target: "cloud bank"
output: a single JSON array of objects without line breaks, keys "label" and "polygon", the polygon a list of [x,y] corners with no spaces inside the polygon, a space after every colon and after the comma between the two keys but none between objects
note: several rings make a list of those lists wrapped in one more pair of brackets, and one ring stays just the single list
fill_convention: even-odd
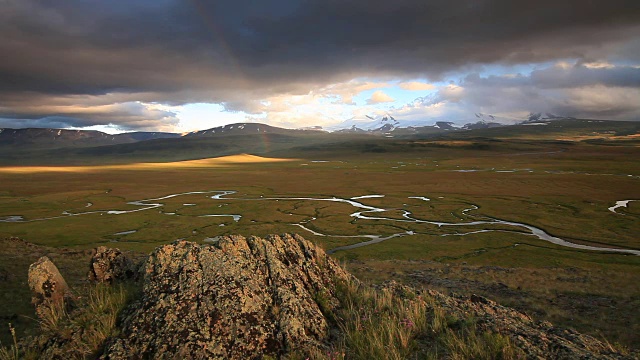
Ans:
[{"label": "cloud bank", "polygon": [[[526,3],[503,0],[451,1],[324,0],[263,2],[242,0],[219,2],[165,0],[121,1],[73,0],[54,2],[39,0],[3,0],[0,15],[0,80],[0,124],[74,126],[78,127],[112,123],[125,129],[169,129],[177,123],[176,114],[170,107],[197,102],[221,104],[230,111],[265,116],[263,103],[271,98],[313,96],[314,92],[334,86],[333,101],[350,107],[359,91],[351,86],[354,79],[370,79],[370,83],[396,81],[407,91],[429,90],[429,84],[420,85],[416,79],[427,79],[429,83],[441,82],[462,74],[472,74],[485,65],[541,64],[563,60],[578,61],[567,69],[557,66],[510,78],[499,76],[466,76],[458,85],[464,89],[464,104],[479,104],[503,112],[515,110],[518,97],[537,93],[540,107],[593,116],[609,116],[630,119],[637,115],[637,109],[628,107],[640,88],[636,65],[640,63],[640,2],[633,0],[597,1],[541,1]],[[482,97],[481,88],[503,93],[507,89],[516,89],[505,105]],[[588,67],[585,64],[618,64],[612,67]],[[447,88],[440,86],[437,96],[446,96]]]},{"label": "cloud bank", "polygon": [[526,118],[530,112],[552,113],[570,117],[619,120],[640,119],[640,67],[619,66],[594,67],[589,64],[578,63],[574,64],[559,63],[555,65],[535,70],[526,75],[516,74],[482,76],[477,73],[469,74],[457,84],[451,84],[440,87],[435,94],[417,99],[413,102],[393,110],[395,114],[410,119],[431,118],[435,120],[456,120],[460,123],[472,121],[475,113],[495,114],[504,120],[518,121]]}]

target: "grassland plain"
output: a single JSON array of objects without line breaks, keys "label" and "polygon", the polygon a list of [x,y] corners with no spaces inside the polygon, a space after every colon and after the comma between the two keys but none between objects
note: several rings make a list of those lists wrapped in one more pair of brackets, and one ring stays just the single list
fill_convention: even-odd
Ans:
[{"label": "grassland plain", "polygon": [[[220,234],[265,235],[271,233],[298,232],[328,249],[364,241],[363,237],[335,237],[315,235],[299,225],[322,235],[386,235],[411,232],[373,245],[334,253],[360,278],[373,281],[393,278],[456,292],[477,292],[545,319],[630,346],[640,343],[640,284],[640,257],[574,249],[553,245],[528,234],[526,229],[499,224],[452,228],[405,222],[353,218],[354,206],[325,199],[377,195],[384,197],[358,199],[362,204],[389,209],[383,216],[401,220],[406,210],[419,219],[448,222],[493,218],[529,224],[572,242],[597,246],[640,250],[640,202],[632,202],[615,213],[607,209],[620,200],[640,198],[640,147],[524,140],[494,141],[473,139],[466,143],[428,142],[412,140],[395,140],[382,143],[345,143],[332,146],[302,146],[286,153],[291,161],[275,162],[240,156],[236,160],[145,165],[33,168],[0,168],[0,217],[21,216],[29,222],[0,222],[0,237],[16,236],[42,246],[80,250],[106,245],[141,253],[180,238],[200,242]],[[0,252],[7,260],[0,263],[0,274],[8,274],[1,284],[3,294],[20,287],[31,259],[5,247]],[[27,291],[16,291],[13,299],[2,298],[0,319],[13,319],[29,312],[14,305],[20,301],[28,302]],[[171,194],[225,190],[237,192],[211,200],[216,193],[192,193],[149,202],[163,204],[143,211],[115,214],[108,211],[131,211],[146,207],[128,202],[161,198]],[[62,267],[63,275],[74,278],[74,266]],[[232,216],[203,217],[205,215],[242,215],[236,222]],[[470,233],[488,229],[509,231]],[[479,209],[464,212],[475,204]],[[72,216],[86,211],[95,213]],[[6,344],[8,332],[1,339]]]}]

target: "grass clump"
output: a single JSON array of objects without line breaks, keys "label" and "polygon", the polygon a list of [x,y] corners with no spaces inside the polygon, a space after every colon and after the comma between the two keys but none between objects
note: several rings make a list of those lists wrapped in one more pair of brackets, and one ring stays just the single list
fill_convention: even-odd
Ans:
[{"label": "grass clump", "polygon": [[433,298],[425,294],[418,294],[404,287],[375,289],[352,282],[339,285],[338,294],[344,305],[337,313],[338,325],[342,333],[342,338],[336,349],[325,354],[319,354],[314,358],[327,359],[438,359],[442,358],[455,359],[517,359],[523,357],[523,352],[513,344],[507,336],[486,331],[478,331],[472,318],[460,319],[448,314]]},{"label": "grass clump", "polygon": [[15,330],[10,326],[14,342],[13,346],[0,348],[0,360],[50,358],[63,356],[72,359],[89,359],[94,358],[101,353],[106,340],[118,334],[117,321],[119,314],[132,299],[137,292],[134,284],[120,283],[111,286],[102,284],[98,284],[87,289],[86,295],[78,298],[75,304],[75,308],[71,310],[64,304],[52,304],[42,307],[39,311],[39,335],[18,341],[15,335]]},{"label": "grass clump", "polygon": [[[460,331],[455,331],[448,329],[437,339],[444,344],[446,357],[453,360],[476,359],[518,359],[524,357],[520,350],[513,345],[508,337],[500,334],[487,332],[477,333],[475,329],[469,328]],[[435,358],[439,358],[439,353],[433,352],[430,357]]]},{"label": "grass clump", "polygon": [[112,286],[99,284],[92,288],[89,292],[86,299],[86,303],[81,311],[74,318],[69,318],[70,324],[73,329],[81,329],[82,333],[76,340],[77,346],[84,354],[90,355],[99,352],[104,344],[105,340],[113,336],[117,335],[118,330],[116,326],[117,320],[119,314],[127,303],[131,296],[132,289],[123,284],[119,284]]},{"label": "grass clump", "polygon": [[47,333],[54,333],[60,330],[62,324],[65,320],[69,319],[69,315],[67,311],[68,305],[63,298],[60,302],[44,304],[38,308],[37,312],[38,318],[38,323],[42,332]]},{"label": "grass clump", "polygon": [[420,298],[412,300],[405,300],[395,296],[390,290],[386,289],[378,291],[369,288],[359,287],[352,283],[345,286],[345,307],[342,313],[344,321],[340,326],[344,334],[344,344],[350,357],[361,359],[379,359],[383,358],[392,359],[405,359],[416,347],[416,336],[427,331],[427,310]]},{"label": "grass clump", "polygon": [[7,360],[30,359],[37,359],[37,355],[32,352],[21,352],[18,342],[15,329],[11,323],[9,323],[9,329],[13,342],[12,346],[6,347],[0,347],[0,360]]}]

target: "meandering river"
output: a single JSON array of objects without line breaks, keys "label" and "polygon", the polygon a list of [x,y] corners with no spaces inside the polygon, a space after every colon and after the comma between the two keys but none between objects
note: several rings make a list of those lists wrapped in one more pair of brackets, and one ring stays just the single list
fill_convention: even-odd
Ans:
[{"label": "meandering river", "polygon": [[[78,216],[90,214],[120,215],[160,208],[164,206],[163,200],[181,196],[199,194],[214,194],[207,197],[214,201],[315,201],[341,203],[348,204],[356,210],[348,215],[358,219],[395,223],[405,223],[434,225],[440,228],[457,228],[482,225],[506,225],[530,231],[518,233],[535,237],[541,240],[565,247],[583,250],[640,255],[640,250],[602,247],[574,243],[549,234],[542,229],[528,224],[486,217],[482,220],[474,220],[469,213],[480,208],[475,205],[462,210],[462,214],[469,219],[458,222],[448,222],[417,219],[409,210],[402,210],[402,218],[394,218],[382,216],[386,212],[394,211],[398,209],[387,209],[364,204],[362,200],[385,197],[380,194],[356,196],[348,198],[332,197],[260,197],[256,198],[232,197],[238,192],[230,190],[212,190],[210,191],[196,191],[172,194],[161,197],[134,201],[126,203],[139,208],[128,210],[99,210],[75,213],[64,211],[62,215],[35,219],[25,219],[19,215],[14,215],[0,218],[0,222],[27,222],[51,220],[71,216]],[[374,244],[397,237],[416,235],[414,231],[405,231],[389,235],[371,234],[349,235],[324,234],[305,226],[317,219],[311,218],[300,222],[289,224],[317,236],[369,239],[361,242],[328,250],[329,253],[357,248]],[[503,229],[482,229],[462,233],[454,232],[444,234],[440,236],[462,236],[484,232],[517,232]],[[198,217],[230,217],[237,222],[242,218],[242,214],[202,214]],[[616,208],[625,206],[628,200],[619,202],[613,207],[608,209],[614,212]],[[421,200],[425,202],[431,200],[426,196],[412,196],[407,198]],[[199,204],[185,204],[193,207]],[[133,231],[118,233],[124,235]],[[174,213],[164,213],[168,215],[177,215]]]}]

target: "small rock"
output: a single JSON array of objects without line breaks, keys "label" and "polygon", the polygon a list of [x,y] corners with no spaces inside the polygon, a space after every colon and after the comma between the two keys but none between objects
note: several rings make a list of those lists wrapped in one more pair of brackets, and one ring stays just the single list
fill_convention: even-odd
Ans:
[{"label": "small rock", "polygon": [[9,272],[3,269],[0,269],[0,282],[3,282],[13,278]]},{"label": "small rock", "polygon": [[487,298],[474,294],[473,293],[470,297],[470,301],[474,303],[478,303],[487,304],[489,303],[489,300]]},{"label": "small rock", "polygon": [[111,283],[117,280],[134,278],[137,272],[134,263],[128,258],[118,249],[109,248],[102,246],[96,249],[94,254],[91,259],[90,264],[90,269],[88,275],[90,281],[105,283]]}]

